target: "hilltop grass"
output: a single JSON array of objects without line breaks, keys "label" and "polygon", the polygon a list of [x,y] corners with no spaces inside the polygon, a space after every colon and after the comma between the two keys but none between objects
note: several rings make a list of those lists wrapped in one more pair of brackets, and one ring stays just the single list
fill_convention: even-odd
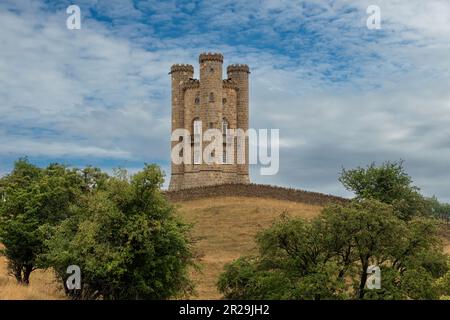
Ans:
[{"label": "hilltop grass", "polygon": [[220,274],[223,270],[224,265],[243,255],[256,252],[255,235],[260,231],[269,227],[275,219],[285,212],[292,216],[298,216],[309,218],[316,216],[321,210],[322,206],[305,204],[283,200],[264,199],[260,198],[218,197],[181,202],[179,210],[180,214],[187,222],[194,224],[192,232],[195,241],[198,258],[201,268],[200,272],[194,271],[192,275],[196,285],[197,295],[189,298],[194,299],[220,299],[222,295],[217,291],[216,283]]},{"label": "hilltop grass", "polygon": [[58,300],[65,299],[65,295],[62,288],[58,283],[53,272],[50,270],[37,270],[31,273],[30,285],[28,286],[18,284],[14,277],[8,274],[7,269],[7,261],[5,257],[0,257],[0,300]]}]

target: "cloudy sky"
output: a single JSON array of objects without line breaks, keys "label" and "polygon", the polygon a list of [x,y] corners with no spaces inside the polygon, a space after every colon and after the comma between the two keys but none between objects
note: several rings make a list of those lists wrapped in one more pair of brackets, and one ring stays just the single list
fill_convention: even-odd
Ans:
[{"label": "cloudy sky", "polygon": [[[138,170],[144,162],[157,163],[170,175],[170,80],[168,72],[172,63],[191,63],[197,68],[198,54],[204,51],[221,51],[225,57],[225,64],[246,63],[251,67],[250,90],[250,122],[252,128],[280,128],[280,172],[273,176],[260,176],[258,166],[251,168],[253,182],[281,185],[340,195],[349,195],[337,181],[339,170],[387,160],[405,160],[406,168],[425,195],[437,195],[441,200],[450,201],[450,0],[403,0],[227,1],[165,1],[97,0],[48,1],[0,0],[0,173],[8,172],[17,158],[23,156],[40,165],[58,161],[74,166],[95,165],[107,170],[118,166]],[[68,30],[66,9],[71,3],[81,7],[82,30]],[[381,10],[381,30],[369,30],[366,25],[368,5],[378,5]]]}]

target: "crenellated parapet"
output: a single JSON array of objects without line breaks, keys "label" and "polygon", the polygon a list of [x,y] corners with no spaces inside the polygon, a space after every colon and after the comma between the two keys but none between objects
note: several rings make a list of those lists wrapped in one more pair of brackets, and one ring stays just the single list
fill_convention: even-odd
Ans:
[{"label": "crenellated parapet", "polygon": [[237,90],[238,89],[238,85],[237,84],[234,80],[230,79],[227,79],[223,80],[223,88],[229,88]]},{"label": "crenellated parapet", "polygon": [[177,72],[188,72],[193,74],[194,72],[194,68],[192,65],[188,64],[175,64],[171,66],[171,70],[169,74],[171,74]]},{"label": "crenellated parapet", "polygon": [[245,64],[232,64],[227,67],[227,74],[235,72],[241,72],[250,73],[249,66]]},{"label": "crenellated parapet", "polygon": [[183,86],[183,90],[190,89],[195,89],[200,87],[200,81],[198,79],[194,79],[190,78]]},{"label": "crenellated parapet", "polygon": [[204,53],[200,54],[199,58],[199,62],[200,64],[206,61],[217,61],[223,63],[223,55],[219,53],[215,53],[207,52],[209,53]]}]

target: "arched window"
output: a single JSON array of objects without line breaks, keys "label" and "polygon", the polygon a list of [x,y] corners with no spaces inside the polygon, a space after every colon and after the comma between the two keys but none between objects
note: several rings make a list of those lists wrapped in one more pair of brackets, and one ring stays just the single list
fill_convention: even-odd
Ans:
[{"label": "arched window", "polygon": [[222,162],[223,164],[227,164],[228,163],[228,159],[226,145],[224,144],[222,152]]},{"label": "arched window", "polygon": [[195,103],[196,105],[200,104],[200,98],[198,97],[195,98]]},{"label": "arched window", "polygon": [[[199,118],[195,118],[193,121],[192,127],[192,131],[194,140],[196,140],[200,141],[201,136],[202,132],[202,122]],[[199,139],[196,139],[197,138]]]},{"label": "arched window", "polygon": [[226,143],[227,145],[227,138],[226,136],[228,128],[229,130],[229,125],[228,121],[224,118],[223,117],[222,124],[222,132],[224,140],[223,141],[222,162],[223,164],[227,164],[228,163],[227,148]]},{"label": "arched window", "polygon": [[211,92],[209,95],[209,102],[214,102],[214,94]]},{"label": "arched window", "polygon": [[[179,156],[182,157],[183,157],[184,153],[184,148],[182,148],[179,153]],[[179,142],[183,142],[184,138],[183,140],[183,136],[180,136],[179,138]]]},{"label": "arched window", "polygon": [[195,118],[193,121],[193,131],[192,129],[193,135],[193,139],[194,149],[193,147],[194,153],[194,164],[201,164],[201,151],[202,153],[201,146],[201,140],[202,126],[202,122],[199,118]]},{"label": "arched window", "polygon": [[228,121],[224,118],[223,117],[222,124],[222,132],[224,136],[226,134],[228,129],[229,129],[229,125]]},{"label": "arched window", "polygon": [[222,100],[222,105],[225,106],[227,102],[227,100],[228,99],[224,98]]}]

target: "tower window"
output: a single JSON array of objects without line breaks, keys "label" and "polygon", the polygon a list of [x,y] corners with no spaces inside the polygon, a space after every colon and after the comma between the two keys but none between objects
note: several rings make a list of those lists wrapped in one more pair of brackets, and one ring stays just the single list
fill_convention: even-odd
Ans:
[{"label": "tower window", "polygon": [[222,162],[223,164],[227,164],[227,156],[226,147],[223,148],[222,158]]},{"label": "tower window", "polygon": [[198,97],[195,98],[195,103],[196,105],[200,104],[200,98]]},{"label": "tower window", "polygon": [[194,164],[201,164],[201,141],[202,121],[197,118],[193,120],[194,146]]},{"label": "tower window", "polygon": [[223,145],[222,163],[225,164],[229,163],[228,162],[227,147],[227,132],[229,128],[229,124],[227,120],[224,118],[223,117],[222,124],[222,133],[224,138]]},{"label": "tower window", "polygon": [[211,93],[209,95],[209,102],[214,102],[214,95],[215,94]]},{"label": "tower window", "polygon": [[211,66],[209,70],[211,74],[212,73],[214,72],[214,68],[212,67]]},{"label": "tower window", "polygon": [[228,121],[224,118],[222,121],[222,131],[223,135],[226,135],[228,128],[229,130],[229,125]]},{"label": "tower window", "polygon": [[225,98],[222,99],[222,104],[225,106],[227,102],[227,99]]},{"label": "tower window", "polygon": [[194,137],[200,137],[200,136],[202,132],[202,121],[200,119],[196,118],[193,122],[193,131]]}]

